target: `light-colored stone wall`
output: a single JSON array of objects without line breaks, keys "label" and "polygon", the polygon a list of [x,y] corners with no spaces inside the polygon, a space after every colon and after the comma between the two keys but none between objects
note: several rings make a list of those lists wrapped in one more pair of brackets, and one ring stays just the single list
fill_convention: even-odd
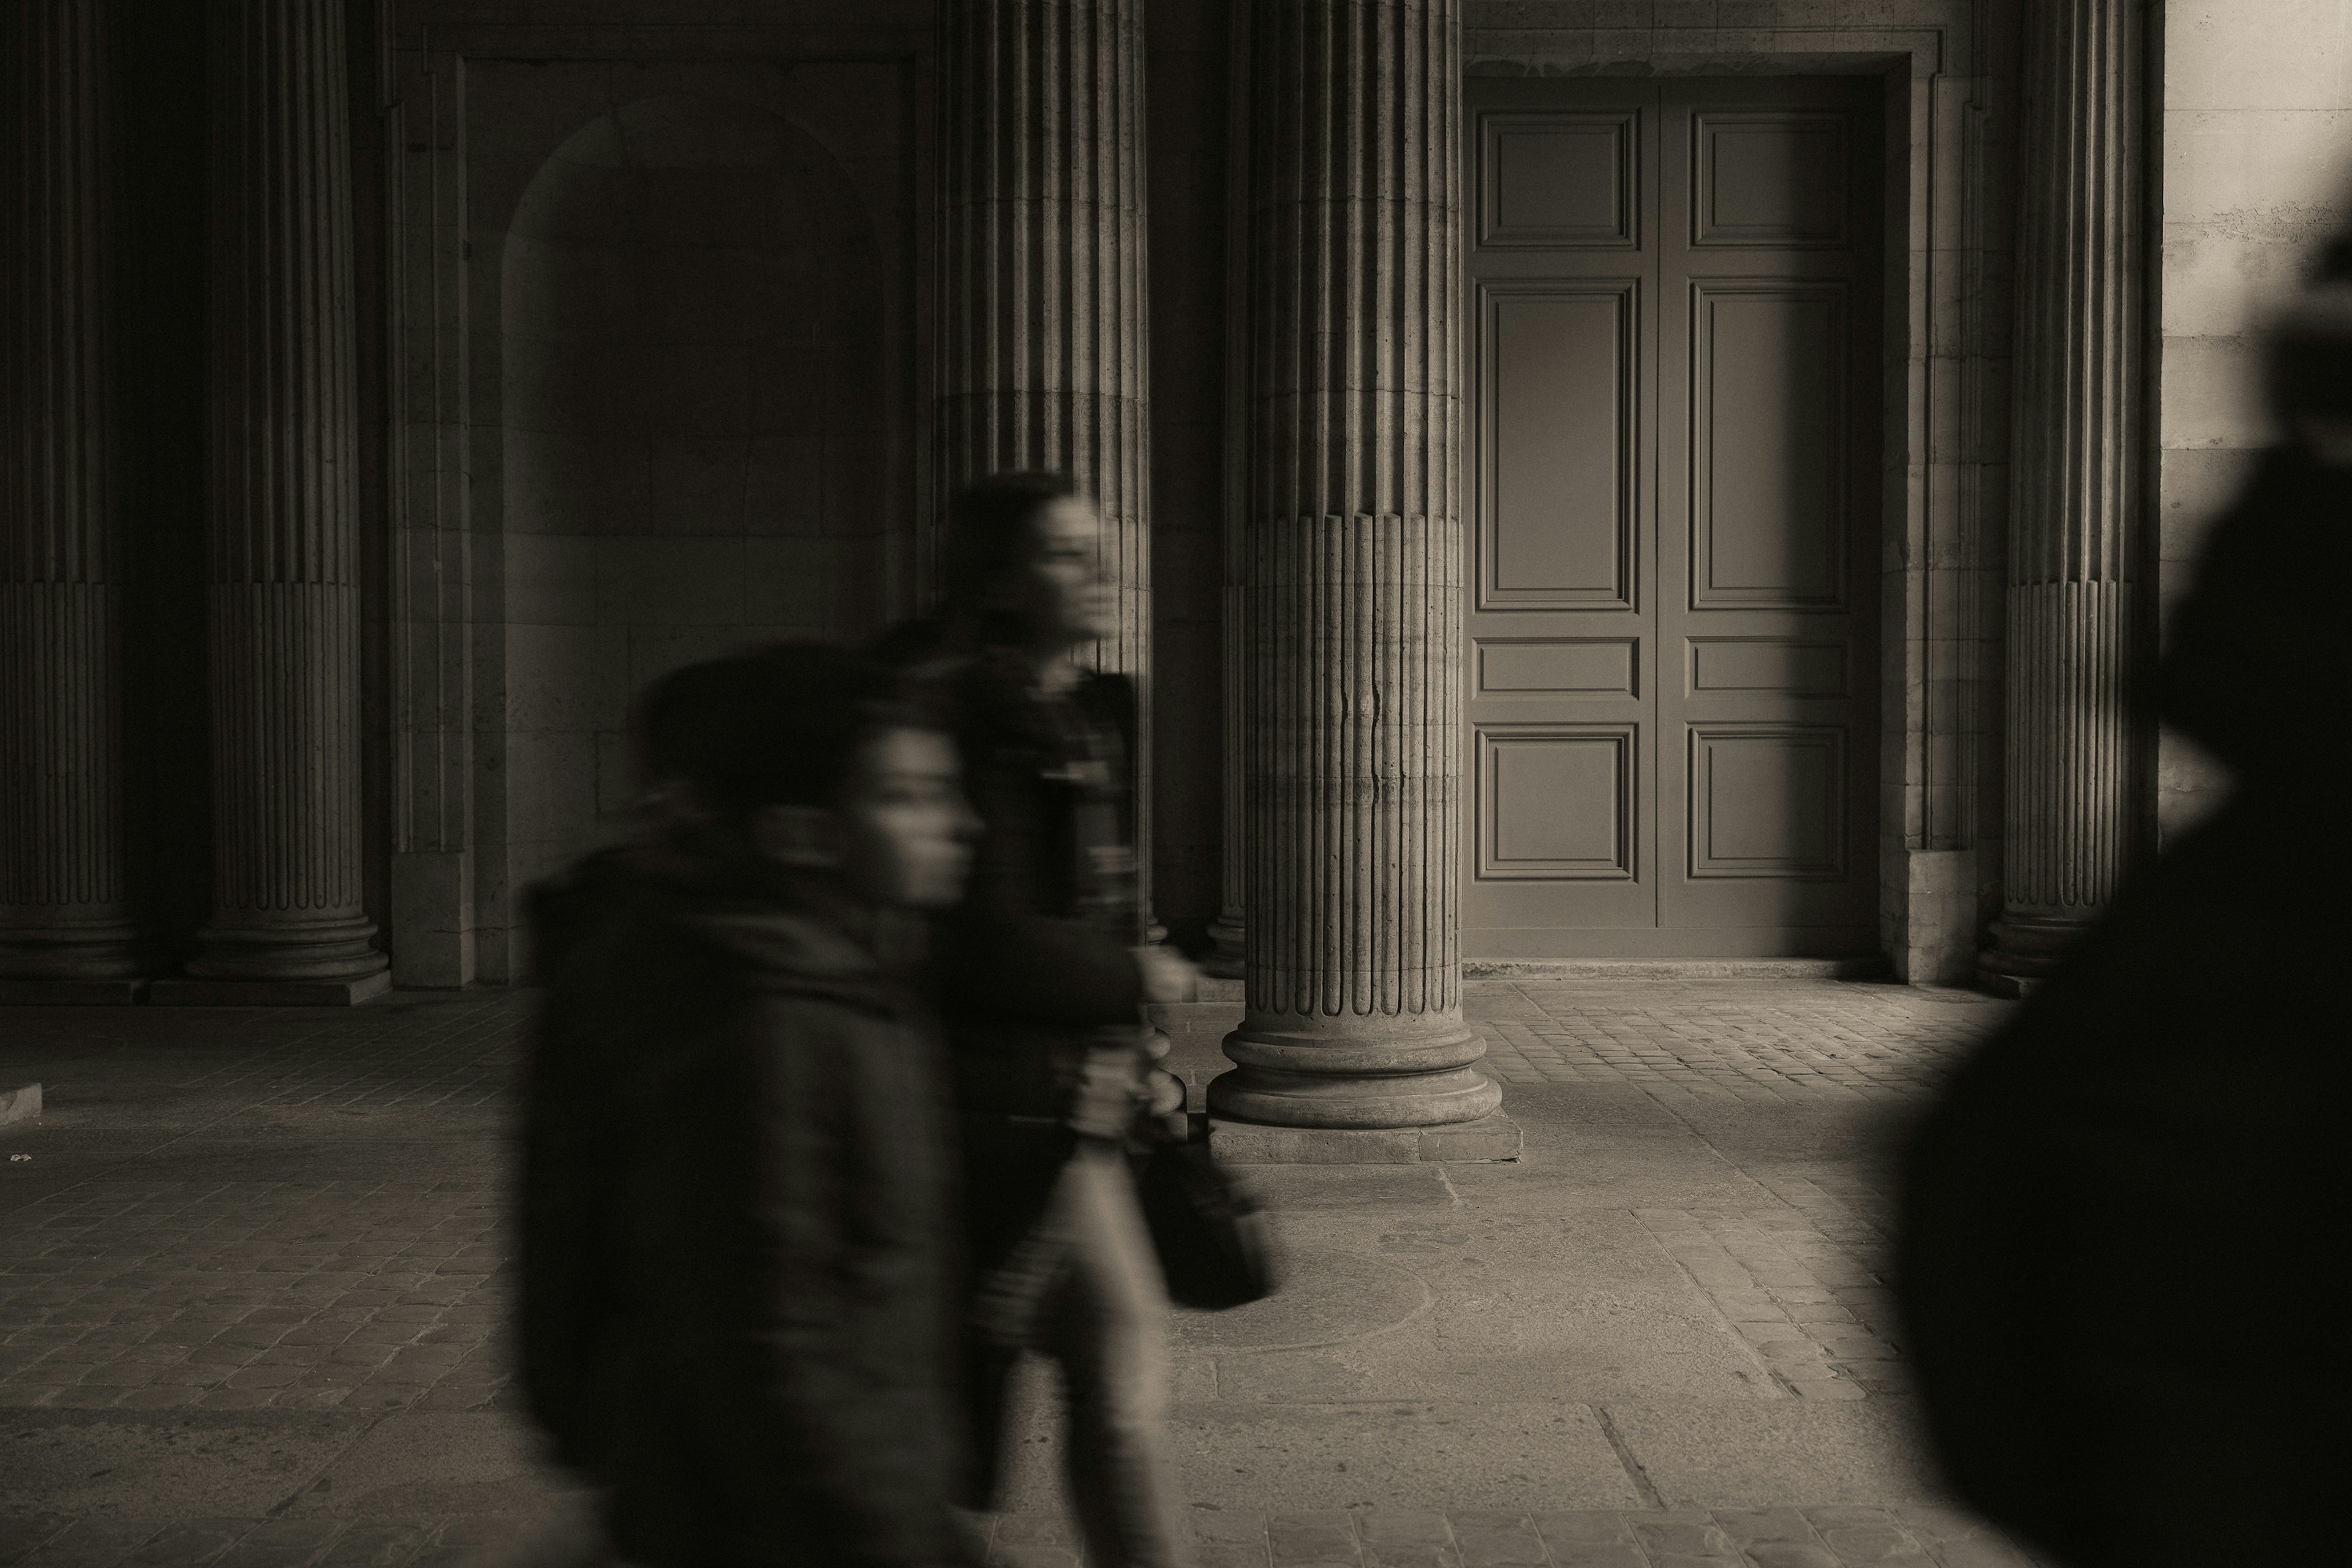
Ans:
[{"label": "light-colored stone wall", "polygon": [[[2262,329],[2298,286],[2319,242],[2352,212],[2352,0],[2170,0],[2164,7],[2161,363],[2160,593],[2168,610],[2188,588],[2206,527],[2229,500],[2273,433],[2262,396]],[[2161,833],[2172,837],[2208,808],[2226,785],[2226,774],[2189,742],[2168,732],[2159,742],[2158,807]]]}]

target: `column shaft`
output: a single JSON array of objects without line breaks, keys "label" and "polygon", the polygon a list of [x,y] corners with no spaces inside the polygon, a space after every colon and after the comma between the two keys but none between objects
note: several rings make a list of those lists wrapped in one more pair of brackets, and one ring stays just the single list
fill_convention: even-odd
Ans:
[{"label": "column shaft", "polygon": [[1246,967],[1247,801],[1246,750],[1248,683],[1244,632],[1252,485],[1247,462],[1252,418],[1250,221],[1250,152],[1253,117],[1251,28],[1246,0],[1236,0],[1229,14],[1226,75],[1224,416],[1221,600],[1222,739],[1219,914],[1207,932],[1213,945],[1203,968],[1219,977],[1242,977]]},{"label": "column shaft", "polygon": [[381,988],[385,963],[362,906],[360,643],[352,179],[342,8],[337,0],[226,0],[212,9],[213,171],[209,544],[210,664],[215,866],[214,909],[189,973],[212,981],[284,982],[287,1001]]},{"label": "column shaft", "polygon": [[2135,581],[2144,506],[2145,363],[2145,26],[2143,0],[2053,0],[2028,9],[2017,279],[2016,384],[2008,592],[2004,910],[1984,966],[1996,975],[2027,979],[2047,972],[2074,937],[2104,911],[2128,865],[2138,835],[2130,673],[2136,638]]},{"label": "column shaft", "polygon": [[128,882],[123,632],[122,448],[112,358],[115,313],[107,8],[100,0],[25,0],[0,19],[0,91],[5,139],[0,163],[0,426],[6,446],[0,453],[0,982],[119,982],[140,968]]},{"label": "column shaft", "polygon": [[1119,590],[1120,631],[1095,649],[1095,667],[1129,675],[1139,688],[1137,835],[1146,909],[1150,884],[1150,431],[1141,0],[942,0],[940,12],[942,274],[936,455],[941,502],[959,486],[995,471],[1029,468],[1067,471],[1104,519],[1108,573]]},{"label": "column shaft", "polygon": [[1301,1127],[1404,1127],[1470,1121],[1496,1109],[1500,1091],[1471,1066],[1485,1048],[1462,1018],[1458,940],[1459,640],[1463,539],[1458,510],[1459,0],[1261,0],[1252,48],[1253,479],[1243,623],[1247,710],[1246,1019],[1223,1047],[1239,1067],[1212,1084],[1211,1107],[1224,1116]]}]

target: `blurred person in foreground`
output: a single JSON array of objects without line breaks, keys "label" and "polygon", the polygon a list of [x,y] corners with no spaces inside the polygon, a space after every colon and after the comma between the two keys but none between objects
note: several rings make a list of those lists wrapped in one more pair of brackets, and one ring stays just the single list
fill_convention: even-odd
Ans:
[{"label": "blurred person in foreground", "polygon": [[524,1120],[520,1342],[523,1392],[561,1460],[599,1486],[612,1550],[644,1568],[950,1565],[968,1561],[950,1505],[961,1468],[956,1409],[953,1143],[945,1062],[915,983],[926,911],[960,896],[975,829],[949,736],[918,712],[885,700],[887,675],[866,658],[815,645],[784,645],[674,672],[647,694],[637,719],[641,762],[653,784],[638,839],[593,857],[532,898],[538,972],[548,992],[530,1047]]},{"label": "blurred person in foreground", "polygon": [[957,496],[945,544],[943,610],[886,638],[883,654],[950,712],[971,798],[984,824],[967,898],[940,923],[940,994],[951,1044],[967,1167],[965,1219],[971,1286],[967,1357],[976,1466],[970,1502],[991,1507],[997,1484],[1006,1378],[1024,1349],[1053,1360],[1065,1380],[1070,1494],[1093,1568],[1162,1568],[1190,1556],[1165,1432],[1170,1383],[1166,1286],[1143,1218],[1125,1142],[1143,1116],[1181,1114],[1183,1086],[1154,1066],[1142,1005],[1190,996],[1196,972],[1176,952],[1144,942],[1129,790],[1138,708],[1128,679],[1083,669],[1076,656],[1118,631],[1117,591],[1104,579],[1101,520],[1060,475],[995,475]]},{"label": "blurred person in foreground", "polygon": [[2215,524],[2158,673],[2161,714],[2230,766],[2234,789],[2217,811],[2128,880],[2107,915],[2000,1035],[1965,1064],[1917,1134],[1906,1170],[1897,1284],[1935,1447],[1961,1499],[2074,1568],[2164,1568],[2341,1560],[2340,1521],[2322,1501],[2340,1486],[2342,1339],[2326,1273],[2343,1231],[2338,1149],[2347,1039],[2340,977],[2352,934],[2343,887],[2352,866],[2340,784],[2319,739],[2343,713],[2352,671],[2338,595],[2352,574],[2352,246],[2341,241],[2273,348],[2273,398],[2289,438],[2268,452],[2232,509]]}]

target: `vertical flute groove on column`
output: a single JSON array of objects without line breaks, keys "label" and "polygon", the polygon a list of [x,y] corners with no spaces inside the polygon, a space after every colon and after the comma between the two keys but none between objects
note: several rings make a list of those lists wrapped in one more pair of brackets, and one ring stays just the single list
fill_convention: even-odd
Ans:
[{"label": "vertical flute groove on column", "polygon": [[121,492],[115,479],[123,456],[113,365],[114,273],[107,8],[100,0],[40,0],[11,6],[0,25],[0,981],[107,981],[135,975],[139,963],[128,879]]},{"label": "vertical flute groove on column", "polygon": [[213,169],[209,547],[210,663],[215,868],[214,907],[189,973],[210,980],[347,983],[378,975],[385,966],[362,905],[356,400],[352,185],[342,7],[333,0],[226,0],[212,8]]},{"label": "vertical flute groove on column", "polygon": [[2053,0],[2028,10],[2015,353],[2017,385],[2009,580],[2004,912],[1984,965],[1995,973],[2028,978],[2046,972],[2075,933],[2103,913],[2127,868],[2137,842],[2130,671],[2135,637],[2134,575],[2144,509],[2145,353],[2144,18],[2137,0]]},{"label": "vertical flute groove on column", "polygon": [[1118,590],[1118,631],[1095,647],[1094,667],[1131,677],[1139,696],[1136,826],[1146,909],[1150,877],[1150,574],[1147,214],[1143,163],[1142,0],[943,0],[940,7],[941,289],[935,447],[941,499],[988,473],[1022,468],[1067,471],[1104,518],[1107,574]]},{"label": "vertical flute groove on column", "polygon": [[1252,476],[1244,586],[1247,1017],[1224,1047],[1239,1067],[1212,1085],[1211,1106],[1228,1117],[1304,1127],[1401,1127],[1470,1121],[1495,1109],[1500,1091],[1472,1067],[1484,1047],[1462,1019],[1458,942],[1459,605],[1463,535],[1458,510],[1459,19],[1457,0],[1258,0],[1251,50]]}]

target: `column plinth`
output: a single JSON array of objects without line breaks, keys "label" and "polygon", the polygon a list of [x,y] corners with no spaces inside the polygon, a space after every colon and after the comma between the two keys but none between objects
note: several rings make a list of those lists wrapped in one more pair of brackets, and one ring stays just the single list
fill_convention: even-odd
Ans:
[{"label": "column plinth", "polygon": [[213,179],[208,612],[215,835],[214,905],[185,980],[158,984],[158,1002],[313,1003],[359,1000],[388,985],[387,965],[362,902],[360,610],[352,188],[342,7],[333,0],[229,0],[212,8]]},{"label": "column plinth", "polygon": [[2145,333],[2145,8],[2135,0],[2055,0],[2028,9],[2021,145],[2011,505],[2008,580],[2004,910],[1980,966],[1994,985],[2009,990],[2051,973],[2081,933],[2105,913],[2137,850],[2140,816],[2130,675],[2136,643],[2135,581],[2144,527]]},{"label": "column plinth", "polygon": [[1500,1089],[1475,1068],[1485,1046],[1463,1018],[1458,944],[1459,676],[1463,538],[1458,510],[1459,153],[1460,26],[1457,0],[1262,0],[1251,40],[1252,484],[1240,588],[1244,708],[1246,1017],[1223,1047],[1237,1067],[1212,1082],[1208,1101],[1216,1116],[1293,1128],[1370,1130],[1443,1126],[1484,1119],[1500,1104]]},{"label": "column plinth", "polygon": [[97,0],[50,0],[10,7],[0,26],[0,996],[23,1001],[133,1001],[142,967],[140,932],[130,894],[123,689],[125,615],[121,429],[113,361],[115,314],[107,7]]},{"label": "column plinth", "polygon": [[1134,819],[1143,911],[1138,939],[1150,935],[1151,798],[1150,437],[1142,0],[942,0],[940,9],[942,282],[936,456],[942,507],[957,488],[993,472],[1024,468],[1066,471],[1103,518],[1107,574],[1118,591],[1119,630],[1091,650],[1092,668],[1129,676],[1138,691]]}]

